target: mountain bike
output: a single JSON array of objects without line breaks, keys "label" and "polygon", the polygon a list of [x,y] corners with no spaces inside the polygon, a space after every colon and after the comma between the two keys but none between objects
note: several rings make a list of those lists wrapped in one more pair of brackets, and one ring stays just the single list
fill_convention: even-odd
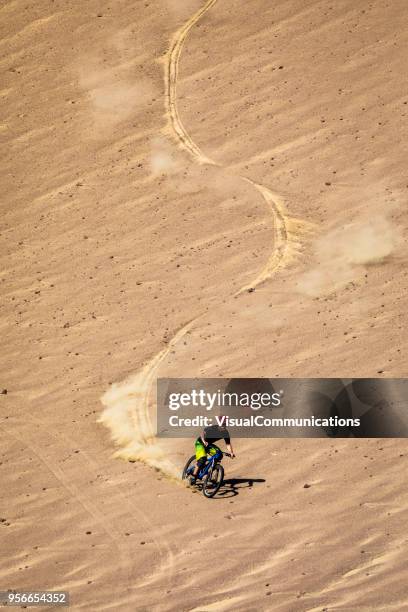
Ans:
[{"label": "mountain bike", "polygon": [[[221,463],[223,456],[231,457],[230,453],[223,453],[222,451],[218,450],[214,455],[207,457],[207,461],[203,468],[199,472],[197,476],[197,480],[200,479],[202,488],[203,495],[208,498],[213,498],[222,485],[224,477],[224,469]],[[191,476],[194,470],[195,465],[195,455],[193,455],[187,461],[182,473],[182,480],[184,480]]]}]

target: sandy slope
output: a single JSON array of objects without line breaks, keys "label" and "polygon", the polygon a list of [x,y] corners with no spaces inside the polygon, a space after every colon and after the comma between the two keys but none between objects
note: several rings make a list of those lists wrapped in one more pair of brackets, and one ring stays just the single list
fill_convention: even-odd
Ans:
[{"label": "sandy slope", "polygon": [[[1,4],[2,138],[2,387],[8,391],[1,398],[1,588],[69,588],[75,610],[406,610],[406,441],[236,441],[237,460],[226,463],[227,475],[244,480],[213,503],[179,486],[144,464],[113,460],[109,431],[97,422],[102,410],[100,399],[111,386],[140,415],[149,405],[149,375],[251,376],[406,376],[406,343],[406,122],[408,95],[404,79],[408,9],[403,0],[356,3],[351,1],[208,2],[208,11],[197,19],[180,49],[176,88],[178,117],[194,148],[182,145],[170,117],[166,63],[189,18],[207,5],[197,1],[71,2],[39,0],[31,5],[16,0]],[[178,467],[190,452],[190,441],[165,446],[166,460]],[[143,439],[131,428],[130,435],[139,454]],[[119,385],[130,376],[130,388]]]}]

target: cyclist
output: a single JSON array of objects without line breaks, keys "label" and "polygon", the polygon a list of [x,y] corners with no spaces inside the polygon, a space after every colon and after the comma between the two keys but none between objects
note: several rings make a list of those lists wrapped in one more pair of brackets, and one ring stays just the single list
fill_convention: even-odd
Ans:
[{"label": "cyclist", "polygon": [[216,454],[221,449],[214,443],[221,439],[225,441],[227,449],[231,456],[232,459],[235,455],[231,444],[230,435],[226,428],[218,425],[213,425],[205,428],[195,442],[196,466],[191,477],[190,482],[191,486],[195,484],[199,472],[205,465],[207,458],[207,454],[212,455]]}]

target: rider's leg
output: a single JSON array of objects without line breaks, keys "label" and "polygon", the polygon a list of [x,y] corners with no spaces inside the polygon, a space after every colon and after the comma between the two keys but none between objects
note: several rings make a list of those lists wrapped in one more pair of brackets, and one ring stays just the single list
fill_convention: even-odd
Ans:
[{"label": "rider's leg", "polygon": [[199,438],[195,442],[195,446],[196,462],[197,462],[192,475],[192,483],[193,485],[200,470],[205,465],[207,454],[206,448]]},{"label": "rider's leg", "polygon": [[197,477],[200,471],[204,468],[206,461],[206,457],[201,457],[197,462],[193,472],[193,476],[196,477]]},{"label": "rider's leg", "polygon": [[[204,467],[206,463],[207,459],[207,454],[211,456],[218,454],[222,457],[221,451],[218,446],[214,444],[210,444],[205,448],[199,441],[198,445],[196,442],[196,460],[198,454],[199,456],[195,468],[192,474],[192,484],[194,484],[197,477],[199,473]],[[200,444],[202,447],[201,449]]]}]

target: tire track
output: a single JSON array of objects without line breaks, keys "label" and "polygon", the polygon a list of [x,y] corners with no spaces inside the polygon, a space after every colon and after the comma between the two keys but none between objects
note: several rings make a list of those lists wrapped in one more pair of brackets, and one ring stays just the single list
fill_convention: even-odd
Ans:
[{"label": "tire track", "polygon": [[283,264],[289,255],[289,237],[287,220],[282,206],[279,201],[269,189],[246,178],[243,178],[248,182],[254,186],[261,194],[271,210],[274,218],[274,247],[265,265],[254,279],[249,283],[240,288],[235,295],[239,295],[244,292],[255,288],[271,277],[276,270]]},{"label": "tire track", "polygon": [[[115,491],[115,495],[120,498],[120,502],[122,510],[126,505],[128,515],[134,518],[140,524],[143,522],[146,529],[146,533],[150,535],[160,557],[160,569],[166,568],[170,568],[166,574],[169,587],[171,586],[174,573],[174,554],[166,539],[162,537],[160,538],[155,536],[154,525],[146,512],[135,503],[131,503],[125,496],[120,488],[116,487]],[[60,432],[51,431],[47,429],[46,424],[37,417],[31,416],[30,423],[34,424],[43,431],[47,431],[47,436],[50,436],[56,440],[60,447],[64,443],[64,451],[73,457],[74,450],[80,448],[80,452],[77,456],[80,460],[85,459],[88,465],[88,473],[90,477],[94,477],[101,469],[99,464],[95,461],[94,456],[90,457],[87,452],[82,449],[80,444],[72,444],[76,441]],[[143,585],[148,584],[154,581],[156,568],[151,576],[145,579]],[[81,468],[83,474],[85,466],[83,460]],[[129,581],[131,578],[130,573],[128,575]]]},{"label": "tire track", "polygon": [[[176,467],[166,457],[158,444],[150,418],[149,409],[150,394],[160,366],[170,352],[191,328],[206,313],[202,313],[179,330],[172,339],[167,347],[154,356],[145,366],[134,375],[122,383],[113,386],[102,396],[102,402],[105,408],[99,420],[110,429],[112,438],[120,448],[114,455],[128,460],[135,459],[143,462],[159,470],[169,477],[178,477]],[[221,167],[219,163],[206,156],[192,139],[182,122],[178,111],[177,94],[179,63],[184,44],[190,32],[208,10],[216,4],[217,0],[207,0],[203,6],[176,32],[170,42],[169,49],[164,59],[165,103],[168,124],[165,131],[199,164]],[[237,296],[264,283],[281,267],[290,262],[301,246],[300,235],[310,230],[310,226],[302,221],[287,217],[283,203],[272,191],[248,178],[234,175],[234,177],[251,184],[260,194],[272,213],[274,233],[273,249],[266,263],[254,279],[240,288],[234,295]]]},{"label": "tire track", "polygon": [[[131,556],[128,546],[123,546],[123,534],[118,531],[118,525],[99,511],[95,498],[91,498],[66,476],[63,469],[51,464],[42,451],[43,445],[38,443],[40,432],[47,432],[47,442],[51,437],[64,452],[73,457],[76,449],[80,448],[81,444],[73,444],[74,440],[63,433],[50,430],[46,423],[37,417],[31,416],[25,425],[30,424],[29,431],[35,431],[35,442],[32,441],[33,435],[28,438],[20,432],[12,432],[0,425],[0,429],[4,431],[11,437],[25,445],[38,458],[60,483],[63,487],[100,526],[111,540],[119,555],[121,571],[127,580],[126,584],[134,583],[134,576],[130,574]],[[116,488],[115,496],[119,496],[122,510],[127,508],[126,512],[141,526],[143,522],[147,533],[151,538],[160,558],[159,568],[156,567],[135,586],[141,588],[154,583],[158,574],[164,572],[168,586],[172,586],[175,571],[174,566],[174,552],[165,538],[155,536],[154,525],[145,511],[136,504],[131,504],[120,489]],[[91,480],[100,470],[100,465],[82,449],[76,457],[85,459],[88,466],[88,470],[82,460],[81,473],[83,477],[86,469]]]},{"label": "tire track", "polygon": [[9,436],[13,438],[31,450],[31,451],[62,486],[72,498],[74,498],[87,514],[100,526],[102,530],[111,541],[117,552],[119,564],[118,565],[121,575],[129,581],[130,577],[124,554],[123,546],[121,546],[121,537],[115,526],[113,526],[110,522],[94,505],[85,494],[81,492],[77,486],[65,476],[64,472],[56,465],[51,466],[45,455],[38,444],[34,445],[25,436],[20,433],[13,432],[1,425],[1,429]]},{"label": "tire track", "polygon": [[[205,155],[200,148],[192,139],[182,123],[178,109],[177,83],[181,53],[185,42],[190,32],[207,11],[215,5],[218,0],[207,0],[203,7],[196,12],[175,34],[170,43],[169,49],[165,57],[165,90],[166,112],[168,119],[167,131],[174,137],[179,145],[190,154],[193,159],[200,164],[214,165],[220,167],[220,164]],[[294,252],[298,250],[299,240],[291,219],[287,216],[283,205],[271,190],[264,186],[257,183],[246,177],[240,176],[238,178],[252,185],[261,195],[271,212],[274,222],[274,239],[273,250],[264,267],[251,282],[247,283],[237,291],[235,295],[239,295],[249,289],[253,289],[267,280],[282,266],[290,261]]]},{"label": "tire track", "polygon": [[177,97],[177,86],[179,62],[181,54],[186,38],[191,30],[208,10],[218,1],[216,0],[207,0],[204,6],[195,13],[176,33],[171,40],[169,50],[165,58],[165,94],[166,110],[169,121],[169,131],[175,135],[177,140],[181,145],[195,160],[201,164],[206,164],[217,165],[215,162],[203,154],[201,150],[194,142],[184,127],[178,112]]},{"label": "tire track", "polygon": [[101,401],[105,407],[98,421],[110,429],[112,440],[120,447],[114,455],[127,460],[137,460],[157,469],[170,478],[179,479],[179,470],[166,456],[159,444],[155,435],[155,430],[151,422],[149,406],[150,394],[160,366],[170,352],[186,334],[197,319],[194,319],[178,330],[166,347],[149,360],[138,372],[119,384],[113,384],[102,397]]}]

